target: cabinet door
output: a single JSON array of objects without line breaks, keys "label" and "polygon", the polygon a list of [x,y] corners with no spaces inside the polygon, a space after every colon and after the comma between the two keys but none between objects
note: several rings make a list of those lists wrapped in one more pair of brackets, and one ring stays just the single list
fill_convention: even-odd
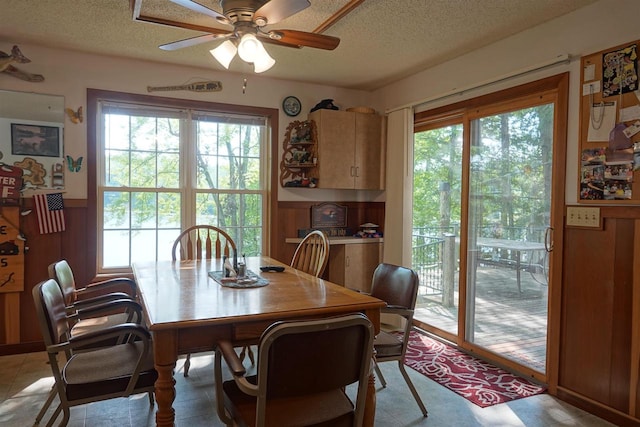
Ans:
[{"label": "cabinet door", "polygon": [[381,261],[381,243],[363,243],[360,244],[331,245],[329,265],[329,280],[333,282],[344,286],[348,288],[366,292],[370,292],[371,288],[371,283],[374,271]]},{"label": "cabinet door", "polygon": [[331,110],[319,110],[310,114],[310,118],[316,121],[318,136],[318,188],[354,189],[355,121],[354,114],[348,114],[344,112]]},{"label": "cabinet door", "polygon": [[355,128],[355,164],[356,168],[355,189],[361,189],[376,190],[384,188],[384,181],[382,163],[382,117],[376,114],[372,114],[356,113]]}]

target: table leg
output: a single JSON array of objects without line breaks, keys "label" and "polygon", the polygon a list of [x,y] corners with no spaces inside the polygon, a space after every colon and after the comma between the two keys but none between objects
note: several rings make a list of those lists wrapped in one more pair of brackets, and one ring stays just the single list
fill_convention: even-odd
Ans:
[{"label": "table leg", "polygon": [[376,404],[375,377],[372,371],[369,377],[367,388],[367,392],[365,404],[364,412],[363,427],[374,427]]},{"label": "table leg", "polygon": [[175,349],[175,336],[170,333],[156,333],[153,337],[155,368],[158,374],[158,378],[155,384],[155,398],[157,406],[156,417],[156,426],[161,427],[173,427],[175,424],[175,411],[172,405],[176,395],[175,386],[176,381],[173,376],[177,360],[177,354],[170,349]]},{"label": "table leg", "polygon": [[175,398],[175,381],[173,377],[173,371],[175,367],[175,363],[168,365],[160,365],[156,364],[155,367],[158,373],[158,378],[155,384],[155,398],[157,403],[156,422],[156,426],[163,426],[174,427],[175,411],[172,406],[172,404]]}]

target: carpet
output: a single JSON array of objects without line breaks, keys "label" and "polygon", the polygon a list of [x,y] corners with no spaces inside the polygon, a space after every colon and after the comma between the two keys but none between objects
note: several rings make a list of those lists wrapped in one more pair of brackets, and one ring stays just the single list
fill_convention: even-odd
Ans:
[{"label": "carpet", "polygon": [[531,382],[460,351],[450,346],[414,330],[411,333],[405,360],[406,365],[436,382],[446,387],[480,407],[485,407],[543,393],[547,388]]}]

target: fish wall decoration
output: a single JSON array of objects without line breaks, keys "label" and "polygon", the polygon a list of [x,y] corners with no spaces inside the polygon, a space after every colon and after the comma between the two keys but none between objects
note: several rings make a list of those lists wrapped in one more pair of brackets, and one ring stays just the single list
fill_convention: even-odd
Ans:
[{"label": "fish wall decoration", "polygon": [[10,54],[0,51],[0,72],[5,73],[20,79],[31,82],[40,82],[44,81],[44,77],[39,74],[32,74],[21,70],[10,64],[15,63],[29,63],[32,61],[24,56],[16,44],[14,45]]}]

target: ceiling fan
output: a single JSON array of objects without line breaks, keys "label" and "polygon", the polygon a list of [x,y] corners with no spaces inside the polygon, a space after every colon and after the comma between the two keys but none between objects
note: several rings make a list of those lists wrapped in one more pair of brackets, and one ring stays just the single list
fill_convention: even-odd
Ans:
[{"label": "ceiling fan", "polygon": [[200,44],[210,41],[224,41],[218,47],[209,51],[227,70],[236,53],[245,61],[254,64],[255,73],[259,73],[268,70],[276,63],[269,55],[260,41],[293,48],[308,47],[329,50],[335,49],[340,42],[339,38],[320,34],[301,31],[280,29],[268,31],[264,29],[267,25],[274,24],[301,11],[310,6],[309,0],[220,0],[222,13],[191,0],[170,0],[171,2],[216,19],[219,23],[232,26],[232,29],[225,30],[161,45],[160,49],[171,51]]}]

